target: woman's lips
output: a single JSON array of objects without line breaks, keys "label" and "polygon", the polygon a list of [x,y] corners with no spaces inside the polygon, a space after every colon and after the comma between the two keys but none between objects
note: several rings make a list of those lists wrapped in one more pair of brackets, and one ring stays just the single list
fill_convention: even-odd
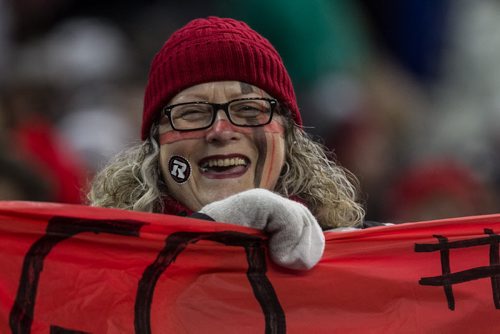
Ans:
[{"label": "woman's lips", "polygon": [[237,154],[231,154],[229,155],[215,155],[206,157],[200,160],[198,164],[202,175],[205,177],[213,179],[234,178],[238,177],[246,173],[250,165],[249,158],[243,155]]}]

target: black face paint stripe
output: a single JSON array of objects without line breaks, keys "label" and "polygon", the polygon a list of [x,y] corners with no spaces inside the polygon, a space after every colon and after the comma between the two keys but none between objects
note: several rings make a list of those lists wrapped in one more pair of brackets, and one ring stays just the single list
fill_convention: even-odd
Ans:
[{"label": "black face paint stripe", "polygon": [[[258,158],[256,163],[254,183],[254,187],[258,188],[261,185],[264,166],[267,154],[267,141],[265,133],[262,127],[254,128],[254,136],[258,152]],[[254,92],[254,87],[248,83],[240,82],[241,94],[248,94]]]},{"label": "black face paint stripe", "polygon": [[244,94],[248,94],[253,92],[254,91],[252,85],[242,82],[240,82],[241,93]]},{"label": "black face paint stripe", "polygon": [[256,127],[254,131],[255,140],[258,152],[258,158],[256,163],[254,183],[254,187],[259,188],[261,184],[264,167],[267,155],[267,140],[265,132],[263,127]]}]

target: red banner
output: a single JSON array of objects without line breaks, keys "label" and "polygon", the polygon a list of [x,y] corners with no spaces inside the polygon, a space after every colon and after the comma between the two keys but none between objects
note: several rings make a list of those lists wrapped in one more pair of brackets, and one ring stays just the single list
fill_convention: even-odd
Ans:
[{"label": "red banner", "polygon": [[326,232],[326,252],[320,263],[310,271],[297,272],[281,268],[271,263],[267,254],[266,237],[258,231],[236,226],[173,216],[48,203],[1,202],[0,210],[0,333],[314,333],[497,333],[500,329],[500,215],[481,216],[380,227],[348,232]]}]

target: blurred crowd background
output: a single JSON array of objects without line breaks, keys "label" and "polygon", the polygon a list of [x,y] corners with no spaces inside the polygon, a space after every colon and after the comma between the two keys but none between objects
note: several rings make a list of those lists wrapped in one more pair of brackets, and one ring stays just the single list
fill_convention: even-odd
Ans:
[{"label": "blurred crowd background", "polygon": [[208,15],[227,16],[243,20],[270,40],[281,54],[293,80],[307,131],[332,150],[339,162],[359,177],[368,220],[403,222],[500,212],[500,63],[500,2],[495,0],[397,0],[381,1],[359,0],[255,0],[251,1],[195,0],[172,1],[92,0],[0,0],[0,199],[84,203],[86,185],[94,173],[119,151],[139,140],[143,93],[151,58],[171,33],[191,19]]}]

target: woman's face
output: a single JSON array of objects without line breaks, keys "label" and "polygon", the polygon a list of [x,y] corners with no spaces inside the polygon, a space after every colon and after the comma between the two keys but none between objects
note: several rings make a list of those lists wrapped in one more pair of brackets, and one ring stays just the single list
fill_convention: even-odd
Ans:
[{"label": "woman's face", "polygon": [[[257,127],[239,127],[232,124],[222,110],[217,110],[215,122],[208,129],[189,131],[179,131],[173,130],[167,117],[161,117],[159,133],[161,172],[171,195],[192,210],[197,211],[207,204],[239,192],[253,188],[264,188],[273,191],[284,163],[285,151],[283,118],[275,112],[269,124]],[[241,98],[271,98],[266,92],[254,86],[236,81],[224,81],[196,85],[182,91],[170,101],[169,105],[187,102],[204,101],[214,103],[222,103]]]}]

